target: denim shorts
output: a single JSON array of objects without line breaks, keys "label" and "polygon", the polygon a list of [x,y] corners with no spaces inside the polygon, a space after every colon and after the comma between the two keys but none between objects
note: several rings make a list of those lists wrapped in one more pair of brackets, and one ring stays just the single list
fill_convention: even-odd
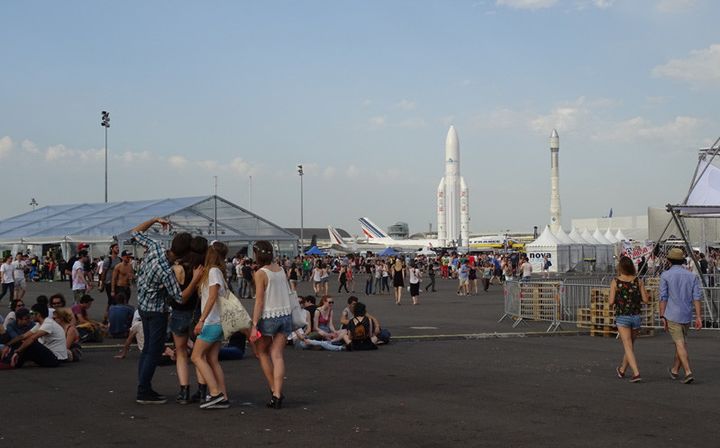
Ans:
[{"label": "denim shorts", "polygon": [[208,324],[204,325],[201,332],[197,337],[208,343],[222,342],[224,337],[223,332],[222,326],[219,322],[218,324]]},{"label": "denim shorts", "polygon": [[259,320],[257,327],[262,335],[271,337],[279,333],[289,335],[293,332],[291,315],[289,315],[271,318],[264,318]]},{"label": "denim shorts", "polygon": [[170,317],[169,324],[169,328],[173,335],[189,337],[193,329],[192,326],[193,310],[173,310]]},{"label": "denim shorts", "polygon": [[641,325],[641,315],[617,315],[615,318],[616,326],[621,327],[625,327],[633,329],[640,329]]}]

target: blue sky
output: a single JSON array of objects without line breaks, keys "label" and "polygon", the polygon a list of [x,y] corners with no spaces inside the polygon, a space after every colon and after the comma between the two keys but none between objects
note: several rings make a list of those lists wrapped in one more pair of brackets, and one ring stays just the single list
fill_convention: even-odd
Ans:
[{"label": "blue sky", "polygon": [[219,177],[219,195],[247,207],[249,176],[253,177],[252,209],[280,225],[299,226],[299,181],[294,166],[305,165],[305,225],[336,225],[358,234],[357,216],[369,216],[383,227],[403,219],[417,232],[436,225],[435,190],[443,172],[444,139],[450,123],[457,127],[461,146],[462,173],[470,189],[471,231],[526,230],[549,222],[549,133],[559,129],[563,223],[567,228],[571,218],[602,216],[612,206],[616,215],[645,214],[646,208],[682,200],[695,164],[697,148],[714,140],[720,131],[717,107],[720,91],[720,39],[713,30],[720,6],[712,0],[544,0],[414,1],[122,2],[8,2],[3,6],[0,34],[0,166],[11,190],[0,207],[0,218],[26,211],[32,196],[42,205],[103,200],[103,130],[98,123],[101,109],[110,110],[110,201],[211,194],[214,174]]}]

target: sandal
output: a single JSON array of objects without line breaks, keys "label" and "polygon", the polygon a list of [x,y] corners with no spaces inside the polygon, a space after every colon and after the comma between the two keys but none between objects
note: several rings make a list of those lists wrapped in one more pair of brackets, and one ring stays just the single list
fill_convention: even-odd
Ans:
[{"label": "sandal", "polygon": [[618,379],[623,379],[625,376],[625,371],[621,370],[620,367],[616,367],[616,374]]},{"label": "sandal", "polygon": [[679,377],[679,371],[678,373],[674,373],[672,372],[672,368],[669,368],[668,371],[671,379],[673,380],[677,380]]}]

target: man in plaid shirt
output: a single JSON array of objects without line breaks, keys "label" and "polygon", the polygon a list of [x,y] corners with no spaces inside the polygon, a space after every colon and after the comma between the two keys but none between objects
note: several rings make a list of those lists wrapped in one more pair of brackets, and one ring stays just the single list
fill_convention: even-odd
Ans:
[{"label": "man in plaid shirt", "polygon": [[185,290],[181,290],[171,267],[174,262],[189,252],[192,236],[185,232],[176,235],[173,239],[170,250],[165,250],[158,242],[147,236],[144,232],[157,223],[168,229],[169,222],[161,218],[154,218],[133,228],[132,236],[138,243],[147,249],[137,277],[138,289],[138,308],[142,323],[145,342],[139,361],[138,370],[138,385],[136,402],[140,404],[165,404],[167,399],[153,390],[151,384],[154,373],[163,351],[167,328],[170,301],[181,303],[185,301],[191,296],[202,276],[203,266],[194,269],[192,282]]}]

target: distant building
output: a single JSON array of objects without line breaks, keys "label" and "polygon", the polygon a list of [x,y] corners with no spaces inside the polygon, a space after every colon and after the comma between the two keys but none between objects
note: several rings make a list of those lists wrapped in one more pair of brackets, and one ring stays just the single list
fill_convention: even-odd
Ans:
[{"label": "distant building", "polygon": [[404,239],[408,238],[409,234],[409,224],[402,222],[397,222],[396,224],[392,225],[387,228],[387,232],[390,237],[397,239]]},{"label": "distant building", "polygon": [[[640,241],[647,239],[649,235],[648,216],[620,216],[609,218],[597,218],[571,219],[571,226],[581,231],[586,228],[591,234],[597,228],[604,234],[609,228],[614,235],[618,230],[622,230],[622,233],[629,238]],[[564,229],[567,233],[572,229]]]}]

